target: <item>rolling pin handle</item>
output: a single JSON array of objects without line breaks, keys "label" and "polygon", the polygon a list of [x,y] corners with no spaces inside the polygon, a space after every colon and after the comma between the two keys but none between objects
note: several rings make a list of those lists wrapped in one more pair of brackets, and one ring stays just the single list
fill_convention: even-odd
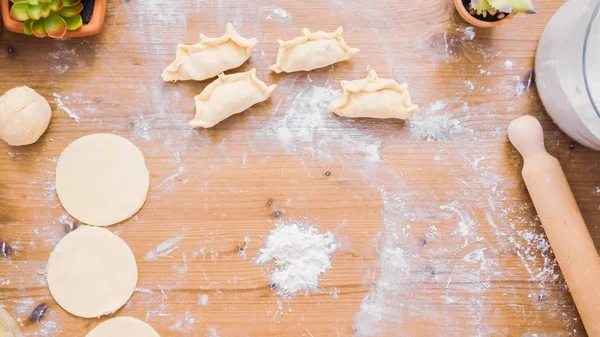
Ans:
[{"label": "rolling pin handle", "polygon": [[531,116],[527,115],[514,120],[509,124],[508,131],[508,136],[511,142],[521,154],[526,161],[531,155],[542,153],[546,153],[544,142],[543,130],[538,120]]}]

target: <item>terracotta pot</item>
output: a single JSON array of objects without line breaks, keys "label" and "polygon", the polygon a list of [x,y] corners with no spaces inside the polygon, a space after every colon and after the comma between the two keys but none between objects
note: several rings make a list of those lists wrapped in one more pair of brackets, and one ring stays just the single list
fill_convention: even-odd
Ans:
[{"label": "terracotta pot", "polygon": [[[68,31],[63,38],[81,37],[90,36],[98,34],[102,29],[106,12],[107,0],[95,0],[92,17],[89,23],[74,31]],[[10,0],[0,0],[0,4],[3,23],[6,30],[17,33],[24,34],[24,30],[23,23],[17,20],[14,20],[10,15]]]},{"label": "terracotta pot", "polygon": [[489,22],[480,20],[470,14],[463,4],[461,0],[454,0],[455,6],[460,16],[471,25],[476,27],[483,28],[490,28],[501,25],[514,17],[518,13],[514,12],[511,13],[503,19],[496,21]]}]

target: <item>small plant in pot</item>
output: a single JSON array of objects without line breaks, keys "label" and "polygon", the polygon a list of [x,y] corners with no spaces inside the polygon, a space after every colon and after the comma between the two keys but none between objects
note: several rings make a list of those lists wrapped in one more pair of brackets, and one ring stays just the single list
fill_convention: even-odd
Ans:
[{"label": "small plant in pot", "polygon": [[75,31],[83,26],[83,21],[80,13],[83,9],[83,5],[80,0],[48,0],[45,2],[42,0],[11,0],[13,4],[10,11],[10,15],[12,18],[22,22],[24,27],[24,33],[27,35],[34,35],[38,37],[42,37],[49,36],[55,38],[61,38],[65,36],[68,31]]},{"label": "small plant in pot", "polygon": [[98,34],[102,27],[106,10],[106,0],[0,0],[4,25],[8,31],[41,37],[63,38],[68,37],[80,37]]},{"label": "small plant in pot", "polygon": [[514,17],[517,13],[536,14],[536,9],[530,0],[454,0],[455,6],[461,17],[471,25],[482,28],[490,28],[502,24],[508,19]]}]

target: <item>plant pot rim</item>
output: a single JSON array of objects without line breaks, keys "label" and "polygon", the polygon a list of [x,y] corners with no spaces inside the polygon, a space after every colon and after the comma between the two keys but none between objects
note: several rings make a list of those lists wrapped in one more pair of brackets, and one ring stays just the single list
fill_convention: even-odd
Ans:
[{"label": "plant pot rim", "polygon": [[[63,38],[67,38],[82,37],[96,35],[102,30],[106,13],[107,0],[95,0],[92,17],[89,23],[74,31],[68,31]],[[10,15],[10,0],[0,0],[1,14],[5,29],[15,33],[24,34],[24,27],[22,22],[14,19]]]},{"label": "plant pot rim", "polygon": [[473,26],[481,28],[490,28],[501,25],[509,19],[511,19],[515,17],[517,13],[513,11],[503,19],[495,21],[483,21],[478,19],[470,14],[463,4],[461,0],[454,0],[454,4],[459,15],[466,21]]}]

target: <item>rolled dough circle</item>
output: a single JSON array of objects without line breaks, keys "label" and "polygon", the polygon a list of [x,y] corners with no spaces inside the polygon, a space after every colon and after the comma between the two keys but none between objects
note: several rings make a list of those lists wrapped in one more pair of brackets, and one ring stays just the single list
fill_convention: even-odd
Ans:
[{"label": "rolled dough circle", "polygon": [[145,165],[144,157],[141,151],[132,143],[126,139],[116,135],[108,134],[93,134],[79,138],[66,147],[59,158],[56,171],[56,191],[60,201],[67,212],[78,220],[87,224],[97,226],[108,226],[126,220],[135,214],[143,205],[146,199],[149,187],[149,172]]},{"label": "rolled dough circle", "polygon": [[86,335],[86,337],[133,337],[131,336],[140,337],[160,337],[160,335],[148,324],[142,321],[132,317],[117,317],[108,320],[100,324]]},{"label": "rolled dough circle", "polygon": [[63,237],[53,250],[49,258],[47,266],[47,278],[49,289],[53,297],[60,306],[73,315],[86,318],[98,317],[115,312],[125,304],[134,292],[137,283],[138,273],[135,257],[127,244],[120,238],[105,228],[82,226]]}]

